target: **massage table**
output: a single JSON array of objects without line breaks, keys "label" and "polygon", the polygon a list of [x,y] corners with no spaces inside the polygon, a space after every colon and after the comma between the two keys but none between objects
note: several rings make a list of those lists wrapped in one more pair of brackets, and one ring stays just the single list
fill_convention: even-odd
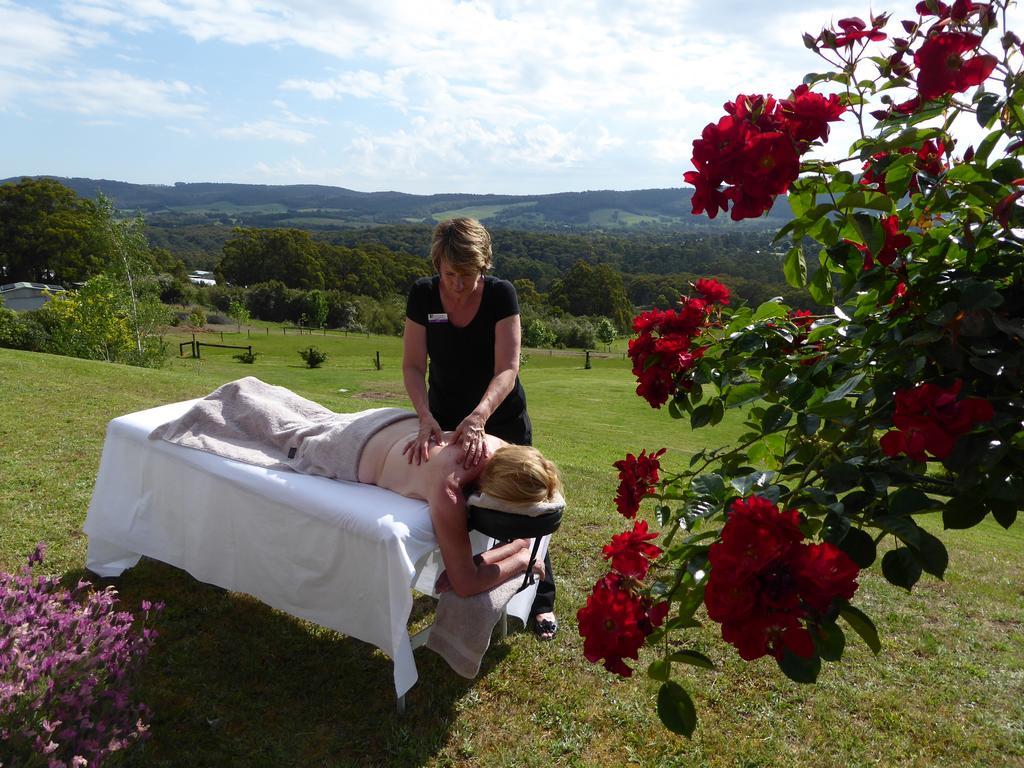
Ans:
[{"label": "massage table", "polygon": [[[117,577],[145,556],[181,568],[202,582],[251,595],[274,608],[376,646],[393,660],[393,679],[400,712],[404,710],[404,695],[418,679],[413,650],[426,641],[427,629],[410,638],[408,623],[415,591],[434,596],[433,583],[443,567],[427,504],[377,487],[246,464],[202,451],[147,438],[154,427],[180,417],[195,400],[170,404],[115,418],[108,424],[98,475],[84,527],[88,538],[87,569],[101,577]],[[537,587],[536,581],[514,596],[505,612],[527,622]],[[477,531],[470,532],[474,552],[482,552],[495,542]],[[546,552],[547,535],[540,542],[539,558]]]}]

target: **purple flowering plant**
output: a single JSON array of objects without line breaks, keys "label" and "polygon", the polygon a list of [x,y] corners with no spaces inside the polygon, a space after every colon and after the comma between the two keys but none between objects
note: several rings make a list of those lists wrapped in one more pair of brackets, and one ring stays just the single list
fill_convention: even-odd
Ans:
[{"label": "purple flowering plant", "polygon": [[[146,627],[134,632],[132,613],[116,610],[117,594],[113,586],[96,592],[88,581],[81,581],[71,590],[62,587],[56,577],[36,576],[31,570],[45,559],[45,545],[41,542],[16,575],[0,572],[0,766],[45,766],[49,768],[101,766],[106,757],[148,737],[148,708],[133,696],[133,681],[156,636],[155,630]],[[142,625],[164,605],[141,601]]]}]

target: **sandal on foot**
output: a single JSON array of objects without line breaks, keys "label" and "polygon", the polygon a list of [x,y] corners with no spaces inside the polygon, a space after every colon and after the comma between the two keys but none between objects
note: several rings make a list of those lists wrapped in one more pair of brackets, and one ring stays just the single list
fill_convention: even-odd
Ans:
[{"label": "sandal on foot", "polygon": [[553,640],[558,630],[558,625],[557,620],[545,619],[534,621],[533,631],[538,640],[543,641],[548,641]]}]

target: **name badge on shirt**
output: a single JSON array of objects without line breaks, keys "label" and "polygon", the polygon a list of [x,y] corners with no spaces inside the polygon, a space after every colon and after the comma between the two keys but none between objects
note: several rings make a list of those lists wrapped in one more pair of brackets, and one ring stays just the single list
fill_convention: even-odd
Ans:
[{"label": "name badge on shirt", "polygon": [[428,323],[448,323],[448,317],[447,313],[428,313]]}]

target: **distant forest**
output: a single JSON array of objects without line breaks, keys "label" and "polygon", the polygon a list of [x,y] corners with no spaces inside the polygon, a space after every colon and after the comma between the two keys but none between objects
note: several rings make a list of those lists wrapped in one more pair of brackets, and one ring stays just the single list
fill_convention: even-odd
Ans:
[{"label": "distant forest", "polygon": [[[494,274],[509,280],[528,279],[543,294],[579,260],[595,265],[606,264],[621,274],[628,299],[636,306],[648,306],[658,302],[659,297],[672,301],[697,276],[718,276],[749,302],[756,303],[780,294],[797,302],[806,301],[801,294],[785,285],[781,267],[781,250],[771,242],[774,230],[766,226],[698,231],[637,231],[629,234],[594,231],[571,233],[535,232],[491,227],[495,263]],[[237,234],[235,228],[211,225],[169,226],[146,222],[151,243],[181,259],[189,269],[215,269],[223,254],[223,244]],[[314,240],[351,248],[381,246],[396,253],[427,259],[432,227],[423,223],[313,231]]]},{"label": "distant forest", "polygon": [[[427,257],[433,226],[442,218],[463,214],[481,219],[494,235],[495,275],[517,282],[521,290],[554,299],[573,314],[592,315],[573,295],[572,287],[615,285],[625,310],[598,314],[621,315],[629,307],[671,306],[694,278],[713,275],[729,285],[738,297],[754,305],[779,294],[796,304],[807,304],[802,294],[786,287],[781,268],[781,250],[770,239],[789,211],[784,199],[762,220],[736,223],[722,217],[715,221],[689,215],[690,189],[582,192],[534,196],[470,195],[408,195],[394,192],[362,193],[340,188],[307,185],[275,186],[212,184],[141,185],[93,179],[55,179],[82,198],[91,199],[102,193],[123,213],[143,216],[147,238],[162,260],[180,260],[185,268],[211,270],[238,286],[267,280],[274,270],[243,263],[252,257],[269,266],[277,242],[296,252],[280,254],[280,263],[292,258],[309,267],[274,276],[290,288],[330,287],[359,295],[378,296],[397,291],[418,274],[431,272]],[[292,278],[307,271],[315,277],[300,286]],[[377,265],[366,276],[359,265]]]}]

